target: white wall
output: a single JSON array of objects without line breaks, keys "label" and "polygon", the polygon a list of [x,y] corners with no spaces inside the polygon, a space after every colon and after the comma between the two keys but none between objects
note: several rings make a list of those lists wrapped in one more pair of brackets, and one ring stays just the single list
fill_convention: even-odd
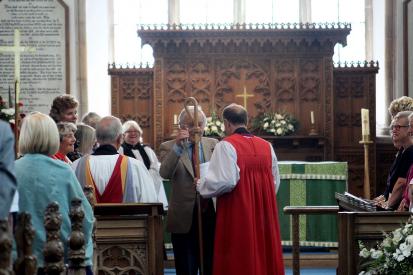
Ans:
[{"label": "white wall", "polygon": [[109,44],[108,39],[109,35],[108,12],[108,0],[86,0],[86,21],[87,59],[88,91],[89,95],[88,106],[88,111],[98,112],[97,113],[102,116],[110,115],[110,78],[107,71],[109,52]]}]

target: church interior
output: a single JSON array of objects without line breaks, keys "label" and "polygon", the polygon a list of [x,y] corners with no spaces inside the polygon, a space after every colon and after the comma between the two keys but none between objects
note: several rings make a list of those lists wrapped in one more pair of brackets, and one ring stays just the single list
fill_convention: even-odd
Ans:
[{"label": "church interior", "polygon": [[[286,274],[413,274],[412,210],[413,182],[413,34],[413,4],[411,0],[116,0],[0,0],[0,118],[12,126],[0,129],[0,186],[7,181],[14,182],[13,192],[0,187],[0,205],[6,212],[0,216],[0,274],[228,274],[215,267],[210,271],[203,251],[213,239],[202,240],[205,199],[199,191],[199,183],[207,182],[212,169],[202,172],[201,165],[215,159],[215,152],[230,140],[234,123],[224,114],[232,102],[245,112],[245,128],[249,135],[268,141],[276,157],[271,180],[276,186],[276,223],[279,228],[279,243],[282,247],[281,268]],[[71,168],[65,175],[79,183],[70,193],[81,191],[80,198],[67,199],[68,207],[55,202],[31,215],[21,210],[39,199],[20,189],[37,177],[37,171],[22,168],[30,152],[29,126],[37,121],[56,121],[60,147],[43,162],[52,161]],[[178,258],[178,238],[183,228],[197,229],[195,272],[184,273]],[[184,209],[185,189],[176,187],[181,181],[190,182],[191,197],[190,223],[185,227],[186,219],[175,213]],[[149,200],[142,185],[136,200],[126,193],[135,187],[135,176],[144,184],[147,175],[157,199]],[[119,123],[120,138],[113,149],[103,149],[113,123]],[[99,182],[106,176],[108,181],[102,185],[120,184],[106,202]],[[94,135],[88,153],[80,152],[80,141],[85,139],[87,130]],[[217,218],[216,231],[219,227],[218,216],[224,194],[210,202]],[[119,155],[112,172],[108,167],[109,155]],[[177,165],[167,171],[174,152],[178,156]],[[91,112],[100,119],[91,124],[87,120]],[[12,143],[7,143],[6,130],[12,132]],[[191,175],[190,181],[179,172],[181,168]],[[235,161],[239,180],[242,176],[239,162]],[[182,149],[188,150],[187,163],[183,161]],[[35,255],[40,242],[44,242],[44,250]],[[97,161],[99,154],[108,157],[105,163]],[[56,179],[51,179],[50,193],[54,193],[54,186]],[[36,226],[43,227],[39,242]],[[190,115],[192,128],[183,123]],[[70,139],[67,152],[61,145]],[[127,145],[128,140],[136,140],[135,145]],[[174,141],[168,150],[164,151],[170,141]],[[188,139],[195,144],[187,148]],[[188,97],[193,99],[188,110]],[[60,112],[59,108],[75,113]],[[64,96],[66,101],[55,101]]]}]

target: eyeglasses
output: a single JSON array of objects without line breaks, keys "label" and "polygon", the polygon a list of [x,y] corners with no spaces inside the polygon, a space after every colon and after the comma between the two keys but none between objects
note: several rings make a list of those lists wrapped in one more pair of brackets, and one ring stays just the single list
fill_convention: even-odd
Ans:
[{"label": "eyeglasses", "polygon": [[140,132],[136,130],[129,130],[124,133],[131,134],[140,134]]},{"label": "eyeglasses", "polygon": [[398,130],[398,131],[402,128],[410,127],[410,125],[390,125],[390,129],[391,131]]}]

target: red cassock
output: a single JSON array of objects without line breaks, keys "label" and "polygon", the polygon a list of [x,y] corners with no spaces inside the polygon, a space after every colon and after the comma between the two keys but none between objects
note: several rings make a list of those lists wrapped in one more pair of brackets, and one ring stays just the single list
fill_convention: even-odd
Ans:
[{"label": "red cassock", "polygon": [[234,134],[224,139],[235,147],[237,155],[237,164],[240,169],[240,180],[232,192],[225,194],[217,198],[217,206],[216,227],[214,249],[213,275],[277,275],[284,274],[284,269],[275,189],[272,171],[272,161],[270,144],[261,138],[249,135]]}]

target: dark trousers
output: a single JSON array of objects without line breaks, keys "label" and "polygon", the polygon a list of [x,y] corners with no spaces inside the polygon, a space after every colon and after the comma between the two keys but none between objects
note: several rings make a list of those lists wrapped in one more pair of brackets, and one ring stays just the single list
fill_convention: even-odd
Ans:
[{"label": "dark trousers", "polygon": [[[198,227],[198,215],[196,205],[193,212],[192,224],[188,233],[183,234],[171,233],[171,239],[173,248],[175,263],[176,275],[197,275],[199,266],[199,250]],[[215,220],[215,211],[214,211],[212,199],[209,199],[205,201],[202,213],[203,245],[204,275],[212,275],[213,246],[214,242]]]}]

